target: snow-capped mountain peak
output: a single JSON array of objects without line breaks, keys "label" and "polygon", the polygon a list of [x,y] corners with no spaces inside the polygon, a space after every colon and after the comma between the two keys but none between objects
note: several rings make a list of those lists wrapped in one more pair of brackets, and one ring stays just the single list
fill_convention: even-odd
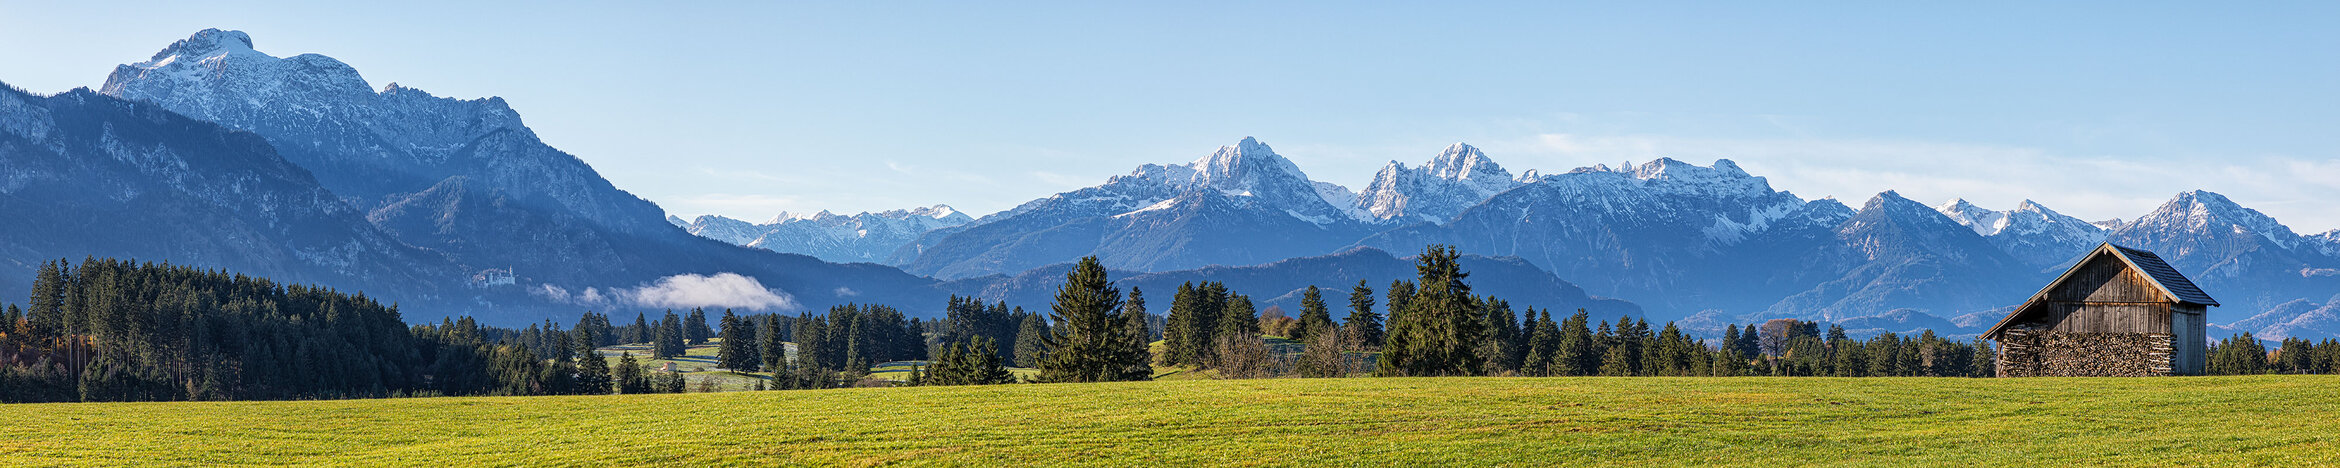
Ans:
[{"label": "snow-capped mountain peak", "polygon": [[1937,211],[1970,228],[1979,235],[1987,236],[1998,233],[2004,226],[2006,213],[1978,207],[1963,198],[1959,198],[1935,207]]},{"label": "snow-capped mountain peak", "polygon": [[1392,160],[1377,173],[1374,181],[1359,195],[1355,206],[1372,220],[1389,221],[1420,220],[1440,222],[1499,193],[1525,183],[1494,162],[1476,147],[1459,142],[1445,148],[1442,152],[1417,168]]},{"label": "snow-capped mountain peak", "polygon": [[1480,149],[1464,143],[1458,142],[1446,148],[1423,167],[1430,176],[1444,179],[1475,182],[1484,187],[1507,187],[1514,182],[1510,173],[1485,156]]},{"label": "snow-capped mountain peak", "polygon": [[2286,248],[2296,248],[2303,238],[2273,218],[2253,209],[2241,206],[2221,194],[2200,190],[2182,192],[2152,212],[2125,225],[2124,230],[2204,231],[2227,228],[2238,233],[2248,232],[2263,237],[2273,244]]},{"label": "snow-capped mountain peak", "polygon": [[150,61],[139,65],[150,66],[157,62],[177,57],[199,57],[211,55],[217,52],[254,52],[253,42],[249,35],[241,31],[214,29],[201,30],[185,39],[177,41],[155,54]]},{"label": "snow-capped mountain peak", "polygon": [[2017,259],[2035,266],[2053,265],[2070,258],[2103,241],[2108,233],[2100,226],[2058,213],[2032,200],[2023,200],[2014,210],[2000,211],[1979,207],[1964,199],[1956,199],[1935,207],[1936,211],[1983,236],[1995,246]]}]

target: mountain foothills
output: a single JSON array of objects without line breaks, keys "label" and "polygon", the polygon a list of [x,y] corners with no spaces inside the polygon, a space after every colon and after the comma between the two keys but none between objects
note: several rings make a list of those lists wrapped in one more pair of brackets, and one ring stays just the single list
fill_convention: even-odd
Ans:
[{"label": "mountain foothills", "polygon": [[1411,275],[1409,257],[1430,245],[1453,245],[1481,291],[1525,306],[1678,321],[1686,331],[1717,337],[1725,324],[1780,318],[1829,321],[1857,334],[1938,329],[1948,336],[1977,334],[2100,241],[2156,251],[2227,306],[2211,310],[2212,326],[2271,338],[2340,334],[2340,230],[2308,236],[2213,192],[2186,191],[2137,219],[2087,222],[2028,201],[2001,212],[1960,200],[1929,207],[1888,190],[1855,205],[1780,191],[1726,159],[1704,166],[1670,159],[1551,172],[1506,170],[1478,148],[1457,142],[1417,165],[1390,161],[1361,189],[1315,180],[1264,142],[1249,137],[1182,164],[1145,164],[1126,174],[977,218],[945,206],[855,214],[782,214],[763,224],[709,215],[686,221],[612,185],[582,161],[541,141],[502,98],[450,99],[393,83],[376,90],[348,64],[321,55],[271,56],[240,31],[205,30],[112,73],[100,88],[47,96],[0,90],[0,204],[0,275],[0,293],[21,297],[36,265],[61,258],[118,257],[240,271],[358,291],[402,305],[410,320],[469,314],[502,325],[573,316],[582,311],[738,306],[765,312],[816,310],[852,302],[885,302],[916,316],[935,317],[953,294],[1040,308],[1074,260],[1094,255],[1121,285],[1166,295],[1186,282],[1218,282],[1270,306],[1294,311],[1308,285],[1323,288],[1336,303],[1360,280],[1373,289]]}]

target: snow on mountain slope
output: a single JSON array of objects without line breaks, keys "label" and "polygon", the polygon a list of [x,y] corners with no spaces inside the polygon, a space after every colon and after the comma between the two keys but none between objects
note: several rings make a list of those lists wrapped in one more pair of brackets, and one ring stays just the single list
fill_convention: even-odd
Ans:
[{"label": "snow on mountain slope", "polygon": [[1504,191],[1438,225],[1419,224],[1396,227],[1364,238],[1358,244],[1393,251],[1416,251],[1429,244],[1453,244],[1472,254],[1521,257],[1599,295],[1633,299],[1659,318],[1677,318],[1700,310],[1720,308],[1736,313],[1759,310],[1785,296],[1828,278],[1807,278],[1804,273],[1779,269],[1831,237],[1830,230],[1853,213],[1835,200],[1805,201],[1789,193],[1772,190],[1765,179],[1748,174],[1726,159],[1703,167],[1668,158],[1637,165],[1595,166],[1542,177],[1540,181]]},{"label": "snow on mountain slope", "polygon": [[916,273],[955,278],[1017,272],[1097,254],[1109,267],[1133,270],[1179,269],[1218,264],[1251,264],[1296,256],[1322,254],[1346,244],[1366,229],[1352,209],[1329,202],[1343,199],[1343,188],[1310,180],[1298,167],[1255,138],[1247,138],[1186,164],[1147,164],[1103,184],[1035,200],[960,227],[937,230],[899,249],[890,261]]},{"label": "snow on mountain slope", "polygon": [[207,29],[166,47],[146,61],[117,67],[106,79],[102,94],[156,104],[184,115],[258,133],[270,140],[286,158],[316,174],[320,182],[361,209],[375,208],[392,195],[425,190],[452,176],[466,176],[482,188],[505,191],[520,203],[567,211],[613,230],[635,233],[665,230],[663,212],[654,205],[612,186],[582,161],[542,143],[501,98],[462,100],[439,97],[394,83],[374,92],[355,68],[327,56],[311,54],[280,58],[255,50],[252,39],[244,32]]},{"label": "snow on mountain slope", "polygon": [[2027,199],[2012,211],[1995,211],[1978,207],[1963,199],[1957,199],[1935,207],[1937,211],[1967,227],[2019,261],[2036,268],[2055,269],[2078,257],[2104,240],[2108,232],[2094,224],[2061,214]]},{"label": "snow on mountain slope", "polygon": [[2210,310],[2211,323],[2225,323],[2249,317],[2296,299],[2321,300],[2340,290],[2340,258],[2325,251],[2313,237],[2301,237],[2273,218],[2216,193],[2196,190],[2180,193],[2154,211],[2108,233],[2109,242],[2153,251],[2226,306]]},{"label": "snow on mountain slope", "polygon": [[808,215],[781,213],[771,223],[755,224],[720,216],[702,216],[684,227],[693,234],[734,244],[779,252],[804,254],[832,262],[880,262],[901,247],[934,230],[966,224],[974,219],[946,205],[873,213],[865,212],[847,216],[824,211]]},{"label": "snow on mountain slope", "polygon": [[1374,180],[1357,198],[1354,205],[1370,216],[1370,220],[1390,223],[1441,222],[1504,191],[1524,183],[1484,155],[1478,148],[1462,143],[1455,143],[1419,167],[1410,167],[1393,160],[1378,172]]}]

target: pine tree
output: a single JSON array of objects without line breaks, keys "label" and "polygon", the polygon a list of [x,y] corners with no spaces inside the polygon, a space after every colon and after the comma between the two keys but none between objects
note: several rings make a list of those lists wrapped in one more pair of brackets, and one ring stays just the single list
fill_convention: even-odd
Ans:
[{"label": "pine tree", "polygon": [[1562,333],[1551,317],[1548,309],[1538,313],[1532,308],[1528,308],[1532,324],[1528,333],[1526,351],[1520,373],[1527,376],[1547,376],[1556,375],[1557,362]]},{"label": "pine tree", "polygon": [[1581,307],[1560,326],[1559,343],[1554,357],[1552,374],[1564,376],[1584,376],[1596,374],[1605,351],[1601,347],[1601,343],[1589,327],[1589,313]]},{"label": "pine tree", "polygon": [[595,341],[589,340],[576,340],[577,367],[578,371],[575,386],[578,394],[593,395],[609,395],[613,389],[613,376],[607,360],[597,352]]},{"label": "pine tree", "polygon": [[1027,315],[1024,319],[1017,336],[1013,354],[1018,367],[1034,367],[1046,354],[1045,343],[1050,331],[1044,319],[1037,315]]},{"label": "pine tree", "polygon": [[629,352],[624,352],[614,373],[614,377],[619,393],[628,394],[649,393],[649,382],[638,362]]},{"label": "pine tree", "polygon": [[987,337],[977,336],[966,342],[954,343],[946,347],[943,359],[934,365],[927,379],[928,383],[936,385],[987,385],[1013,383],[1013,376],[1002,364],[994,341]]},{"label": "pine tree", "polygon": [[1620,376],[1632,376],[1635,372],[1632,352],[1628,346],[1611,346],[1602,358],[1598,375],[1615,377]]},{"label": "pine tree", "polygon": [[1151,343],[1152,334],[1148,327],[1149,315],[1143,295],[1139,288],[1132,286],[1128,299],[1124,304],[1122,315],[1124,331],[1123,352],[1133,355],[1136,359],[1125,359],[1125,375],[1144,375],[1149,380],[1154,373],[1152,362],[1154,358]]},{"label": "pine tree", "polygon": [[779,325],[779,317],[775,315],[764,315],[758,320],[759,324],[757,334],[759,355],[761,367],[774,373],[776,379],[783,370],[787,368],[787,350],[786,337],[782,335]]},{"label": "pine tree", "polygon": [[1507,302],[1496,298],[1483,298],[1479,301],[1480,323],[1486,333],[1485,340],[1476,345],[1476,351],[1483,363],[1481,375],[1500,375],[1516,372],[1521,364],[1523,353],[1523,335],[1515,316]]},{"label": "pine tree", "polygon": [[736,372],[760,372],[761,351],[755,348],[757,343],[746,323],[727,308],[720,320],[718,359],[718,366]]},{"label": "pine tree", "polygon": [[1399,320],[1401,314],[1409,308],[1411,300],[1416,293],[1417,285],[1408,281],[1402,280],[1394,280],[1385,293],[1387,297],[1386,304],[1387,315],[1384,319],[1384,325],[1383,344],[1386,344],[1389,334]]},{"label": "pine tree", "polygon": [[1416,260],[1419,277],[1418,290],[1403,300],[1392,300],[1393,304],[1404,304],[1403,312],[1394,315],[1376,374],[1384,376],[1417,376],[1474,375],[1482,369],[1483,359],[1474,349],[1486,336],[1477,298],[1473,297],[1458,262],[1460,252],[1449,246],[1431,246]]},{"label": "pine tree", "polygon": [[1306,288],[1303,294],[1301,305],[1301,315],[1288,338],[1295,341],[1307,342],[1313,332],[1330,332],[1334,327],[1327,306],[1322,297],[1319,289],[1312,284]]},{"label": "pine tree", "polygon": [[1055,328],[1045,344],[1049,354],[1038,363],[1040,381],[1049,382],[1089,382],[1143,380],[1151,378],[1150,373],[1132,373],[1133,369],[1146,365],[1143,347],[1133,348],[1132,342],[1142,342],[1143,337],[1131,337],[1126,322],[1119,311],[1123,303],[1119,290],[1112,285],[1103,266],[1093,256],[1083,258],[1067,276],[1052,303],[1051,321]]},{"label": "pine tree", "polygon": [[713,335],[713,331],[710,327],[703,309],[693,308],[688,314],[683,322],[684,330],[684,337],[688,345],[693,346],[706,344]]},{"label": "pine tree", "polygon": [[1344,319],[1343,327],[1351,335],[1349,340],[1354,346],[1379,347],[1383,339],[1382,315],[1374,311],[1375,300],[1366,280],[1360,280],[1352,290],[1350,297],[1350,312]]}]

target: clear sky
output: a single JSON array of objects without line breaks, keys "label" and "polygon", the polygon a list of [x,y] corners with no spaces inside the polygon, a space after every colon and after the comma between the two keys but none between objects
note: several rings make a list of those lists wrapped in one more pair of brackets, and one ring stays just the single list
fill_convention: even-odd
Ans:
[{"label": "clear sky", "polygon": [[1701,164],[1724,157],[1804,197],[1835,196],[1855,205],[1886,188],[1931,204],[1960,196],[2002,210],[2028,198],[2081,218],[2135,217],[2185,189],[2220,191],[2307,234],[2340,228],[2340,3],[1966,2],[1475,4],[1455,2],[1331,3],[1082,2],[1055,4],[840,2],[845,4],[650,2],[0,2],[0,81],[46,94],[100,83],[114,65],[136,61],[207,26],[247,31],[261,51],[280,56],[317,52],[353,64],[377,87],[394,82],[450,97],[504,96],[545,140],[589,162],[617,184],[686,217],[711,213],[758,221],[784,210],[862,211],[946,203],[978,215],[1102,180],[1148,162],[1183,162],[1255,135],[1318,179],[1359,187],[1387,160],[1421,163],[1452,141],[1472,142],[1515,173],[1669,156]]}]

